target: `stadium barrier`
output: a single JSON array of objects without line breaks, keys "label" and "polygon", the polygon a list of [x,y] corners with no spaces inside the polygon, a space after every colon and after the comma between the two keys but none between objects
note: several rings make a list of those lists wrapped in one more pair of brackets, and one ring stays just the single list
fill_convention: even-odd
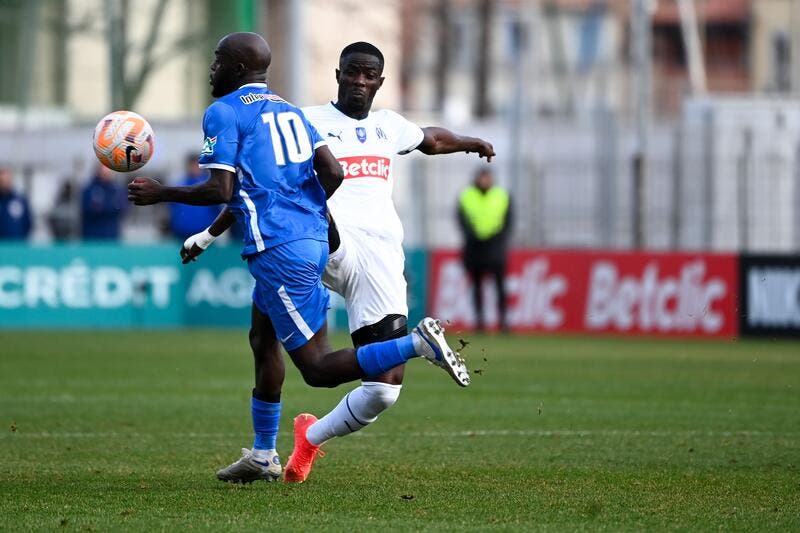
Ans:
[{"label": "stadium barrier", "polygon": [[[0,328],[70,328],[83,329],[106,328],[164,328],[193,326],[247,327],[250,322],[251,296],[253,281],[237,246],[213,246],[195,262],[185,266],[180,263],[178,243],[148,246],[132,246],[113,243],[32,246],[21,244],[0,244]],[[418,319],[425,309],[425,276],[409,276],[411,317]],[[348,329],[342,298],[333,297],[329,314],[329,325],[334,329]],[[426,256],[425,250],[406,250],[408,264],[417,272],[425,272]]]},{"label": "stadium barrier", "polygon": [[[515,331],[725,337],[744,335],[800,335],[800,256],[598,251],[517,250],[511,252],[507,279],[510,324]],[[180,265],[178,243],[149,246],[134,246],[112,243],[35,246],[20,244],[0,244],[0,328],[163,328],[187,326],[247,327],[250,320],[252,279],[235,246],[212,246],[196,263]],[[457,250],[406,250],[406,270],[409,287],[410,323],[415,323],[426,312],[449,321],[450,330],[470,329],[474,322],[469,284]],[[332,293],[329,321],[330,329],[347,330],[347,315],[341,298]],[[488,325],[496,323],[493,286],[487,281],[484,286]]]}]

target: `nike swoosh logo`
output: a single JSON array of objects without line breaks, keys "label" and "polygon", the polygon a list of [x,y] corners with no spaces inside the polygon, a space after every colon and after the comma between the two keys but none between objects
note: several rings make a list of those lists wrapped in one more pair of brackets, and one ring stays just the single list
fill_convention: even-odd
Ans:
[{"label": "nike swoosh logo", "polygon": [[292,332],[284,338],[280,339],[281,344],[282,343],[285,343],[287,340],[293,336],[294,332]]},{"label": "nike swoosh logo", "polygon": [[138,150],[135,146],[129,145],[125,149],[126,155],[127,169],[130,170],[131,154],[134,151],[138,151]]}]

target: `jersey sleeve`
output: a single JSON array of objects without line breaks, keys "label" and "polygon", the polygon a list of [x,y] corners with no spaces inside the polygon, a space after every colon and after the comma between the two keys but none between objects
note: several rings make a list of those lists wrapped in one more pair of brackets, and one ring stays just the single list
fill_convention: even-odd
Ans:
[{"label": "jersey sleeve", "polygon": [[311,123],[307,121],[307,126],[310,138],[312,145],[315,150],[321,146],[327,145],[327,141],[324,140],[317,130]]},{"label": "jersey sleeve", "polygon": [[301,115],[305,124],[310,140],[314,150],[315,150],[321,146],[327,145],[327,143],[318,131],[315,126],[311,123],[306,114],[306,109],[298,109]]},{"label": "jersey sleeve", "polygon": [[214,168],[223,169],[235,173],[236,168],[239,138],[236,113],[230,105],[217,101],[206,109],[203,121],[204,140],[202,149],[199,158],[199,167],[209,169]]},{"label": "jersey sleeve", "polygon": [[394,126],[396,143],[395,146],[395,152],[399,154],[405,154],[410,152],[417,148],[423,140],[425,134],[420,127],[414,123],[409,121],[397,113],[390,112],[391,119]]}]

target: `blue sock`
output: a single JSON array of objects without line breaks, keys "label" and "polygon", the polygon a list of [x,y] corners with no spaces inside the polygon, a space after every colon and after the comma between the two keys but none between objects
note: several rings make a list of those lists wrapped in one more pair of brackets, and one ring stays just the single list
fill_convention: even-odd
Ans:
[{"label": "blue sock", "polygon": [[278,431],[281,409],[281,402],[275,403],[265,402],[253,397],[251,400],[251,409],[253,425],[255,436],[253,449],[260,450],[268,450],[276,448],[276,438]]},{"label": "blue sock", "polygon": [[417,356],[414,348],[412,336],[410,334],[400,338],[366,345],[359,348],[356,353],[357,362],[367,376],[372,376],[381,374]]}]

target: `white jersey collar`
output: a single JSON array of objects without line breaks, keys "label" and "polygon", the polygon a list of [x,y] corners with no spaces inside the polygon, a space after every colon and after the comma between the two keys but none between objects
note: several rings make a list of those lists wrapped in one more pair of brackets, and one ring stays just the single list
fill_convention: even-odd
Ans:
[{"label": "white jersey collar", "polygon": [[369,119],[373,112],[370,108],[367,116],[362,119],[356,119],[345,114],[337,107],[333,101],[329,101],[329,106],[337,113],[342,117],[354,122],[361,122]]},{"label": "white jersey collar", "polygon": [[268,85],[265,83],[256,82],[254,83],[249,83],[241,86],[236,90],[241,89],[247,87],[251,87],[268,88]]}]

